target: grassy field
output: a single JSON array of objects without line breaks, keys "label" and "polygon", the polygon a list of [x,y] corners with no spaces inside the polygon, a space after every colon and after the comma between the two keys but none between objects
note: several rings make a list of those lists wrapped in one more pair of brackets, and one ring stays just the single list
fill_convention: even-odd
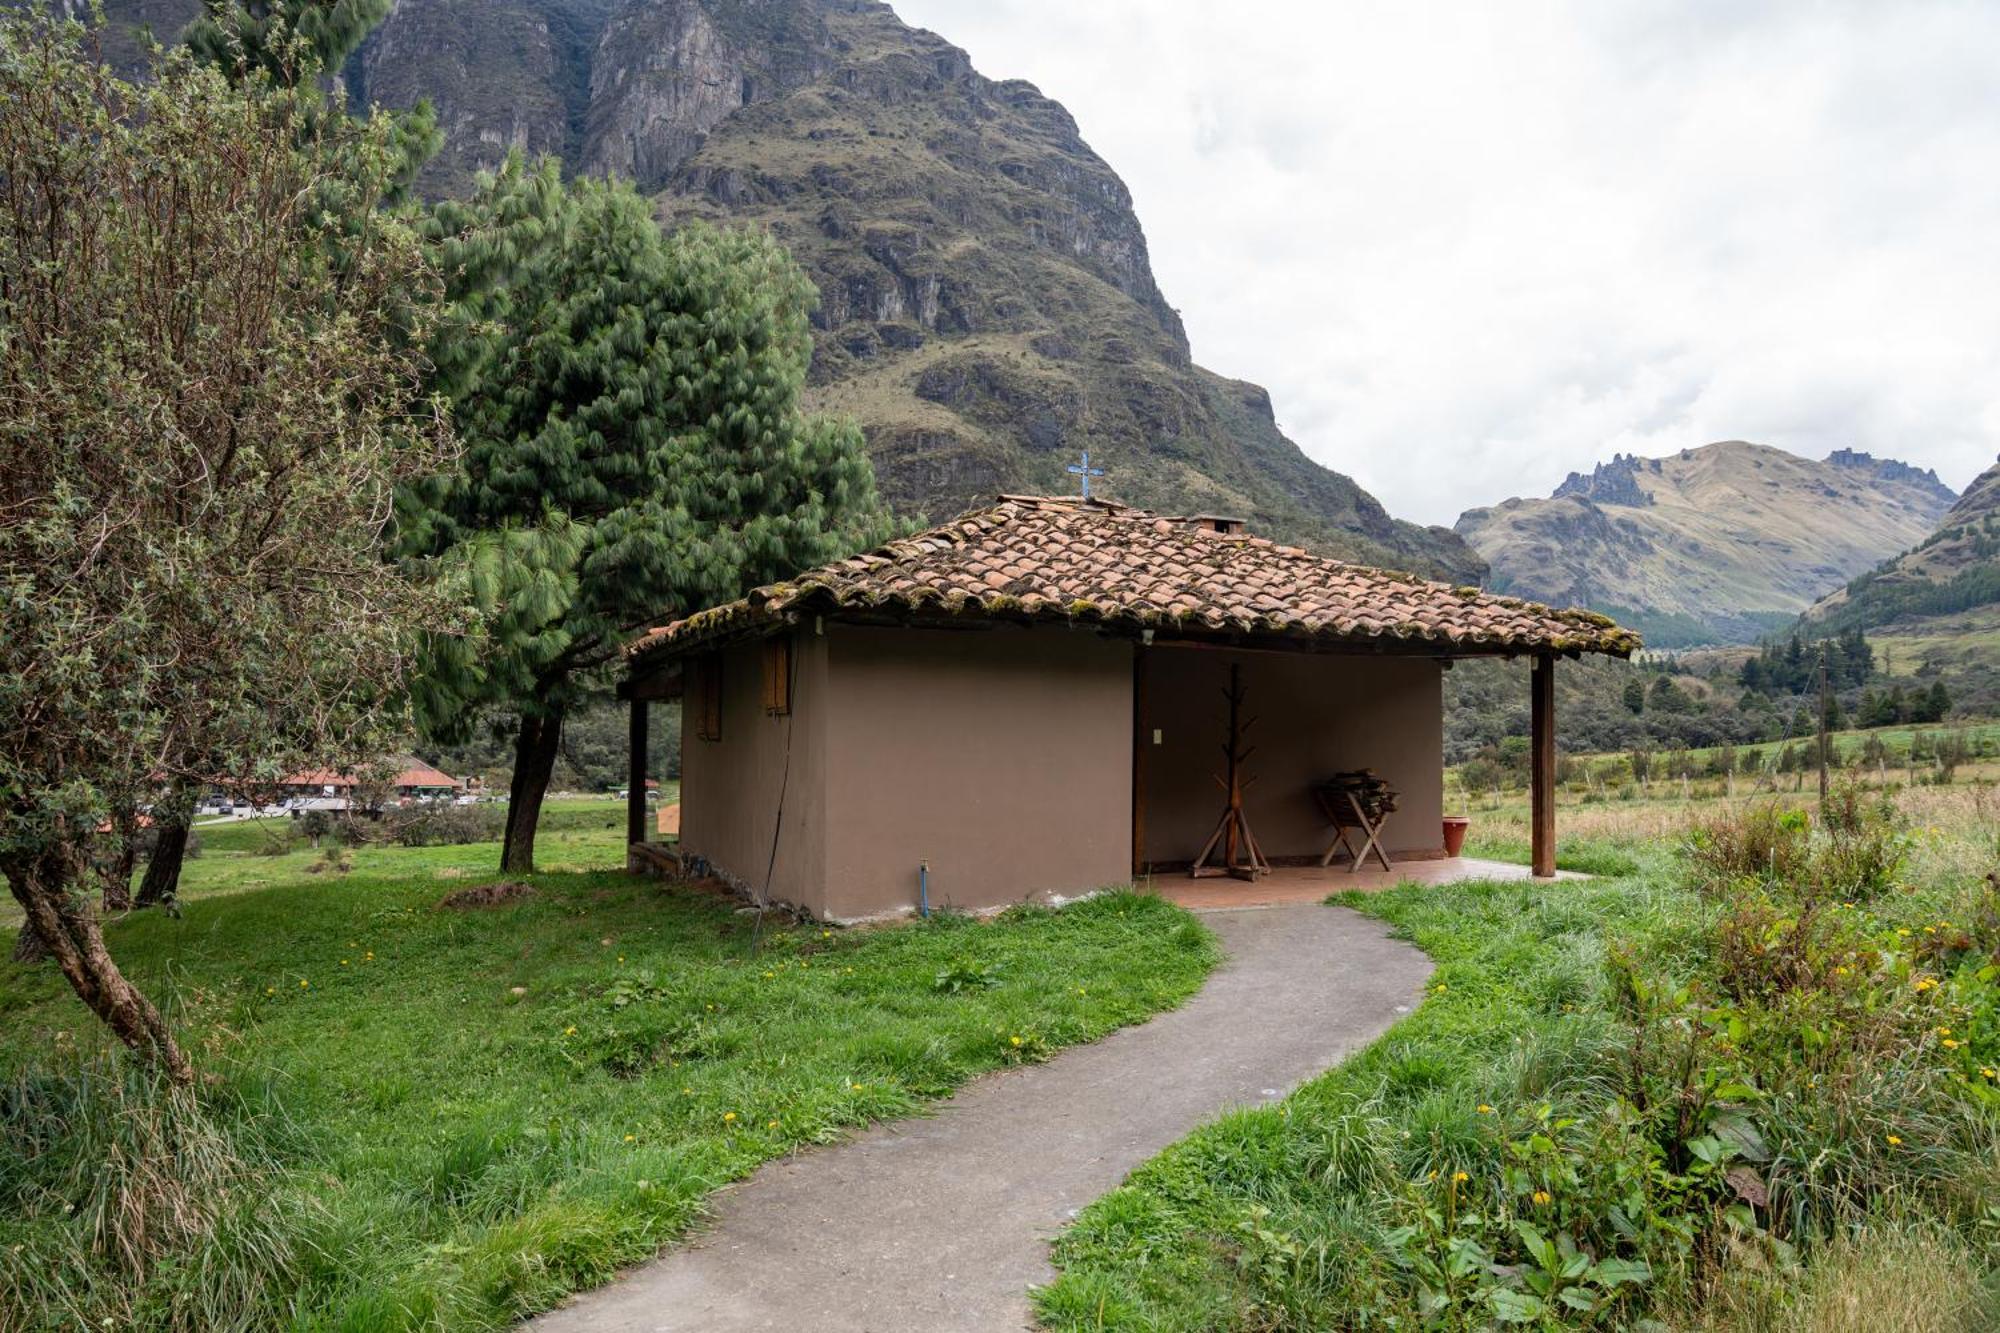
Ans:
[{"label": "grassy field", "polygon": [[[1383,919],[1438,962],[1426,1002],[1373,1047],[1275,1105],[1230,1114],[1170,1148],[1085,1212],[1056,1247],[1061,1277],[1038,1297],[1044,1322],[1059,1330],[1630,1328],[1691,1333],[1984,1333],[2000,1320],[2000,900],[1979,876],[1999,863],[1992,788],[1960,785],[1896,791],[1891,812],[1863,797],[1852,833],[1776,812],[1772,799],[1606,802],[1564,812],[1563,860],[1600,876],[1588,881],[1413,887],[1339,900]],[[1526,859],[1525,806],[1476,812],[1476,852]]]},{"label": "grassy field", "polygon": [[827,931],[737,912],[734,901],[603,870],[620,859],[622,805],[595,802],[553,810],[529,897],[472,911],[440,908],[445,894],[496,879],[497,846],[356,849],[350,871],[311,873],[315,851],[259,855],[251,828],[232,828],[189,866],[184,915],[136,914],[107,927],[114,953],[169,1009],[206,1078],[198,1095],[167,1095],[104,1050],[104,1037],[50,969],[0,966],[0,1328],[455,1329],[500,1327],[684,1236],[713,1190],[766,1160],[880,1118],[912,1114],[977,1072],[1042,1056],[1180,1002],[1217,959],[1210,935],[1185,913],[1154,899],[1112,894],[1055,911],[1019,909],[987,923],[947,915],[911,927]]},{"label": "grassy field", "polygon": [[[185,861],[179,890],[182,902],[288,884],[321,875],[322,850],[300,834],[297,822],[287,816],[241,820],[198,822],[199,854]],[[625,820],[624,802],[602,797],[565,797],[550,800],[543,809],[537,840],[537,863],[545,871],[600,869],[622,864]],[[499,844],[488,842],[419,848],[369,844],[348,849],[351,874],[368,880],[386,875],[421,876],[441,881],[497,873]],[[0,898],[0,927],[13,928],[20,920],[19,908],[10,897]],[[669,782],[664,800],[674,800],[678,785]],[[144,873],[143,861],[135,875],[135,885]]]}]

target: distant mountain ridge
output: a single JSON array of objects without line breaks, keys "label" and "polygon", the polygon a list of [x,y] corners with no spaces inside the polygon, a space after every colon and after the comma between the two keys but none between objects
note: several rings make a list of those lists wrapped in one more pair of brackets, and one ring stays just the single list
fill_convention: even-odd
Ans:
[{"label": "distant mountain ridge", "polygon": [[1932,532],[1921,541],[1816,602],[1805,615],[1817,632],[1857,627],[1870,631],[1892,628],[1911,635],[1924,630],[1915,623],[2000,604],[2000,460],[1970,484]]},{"label": "distant mountain ridge", "polygon": [[[815,406],[850,413],[864,426],[883,493],[902,510],[941,518],[1004,491],[1071,491],[1066,467],[1088,448],[1109,496],[1153,508],[1240,514],[1259,532],[1338,556],[1477,583],[1486,565],[1453,530],[1398,521],[1349,478],[1310,461],[1278,427],[1267,391],[1196,366],[1179,315],[1158,289],[1127,187],[1085,143],[1068,111],[1023,80],[989,80],[943,37],[905,25],[878,0],[401,0],[343,71],[352,101],[397,106],[432,99],[447,141],[423,179],[432,194],[459,193],[510,150],[560,154],[572,169],[629,176],[655,197],[667,225],[697,217],[765,227],[791,248],[821,290],[810,394]],[[134,21],[170,38],[198,8],[196,0],[107,0],[128,56]]]},{"label": "distant mountain ridge", "polygon": [[1548,499],[1516,499],[1463,513],[1455,527],[1490,563],[1493,588],[1556,604],[1582,604],[1618,617],[1647,634],[1651,647],[1750,641],[1793,619],[1825,592],[1928,534],[1958,497],[1933,471],[1843,448],[1818,461],[1746,441],[1723,441],[1658,459],[1622,454],[1586,473],[1572,472]]}]

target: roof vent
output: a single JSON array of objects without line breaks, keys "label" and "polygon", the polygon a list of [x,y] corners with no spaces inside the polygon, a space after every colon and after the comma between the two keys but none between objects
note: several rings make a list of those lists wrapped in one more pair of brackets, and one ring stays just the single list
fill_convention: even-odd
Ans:
[{"label": "roof vent", "polygon": [[1196,514],[1188,517],[1185,521],[1200,530],[1225,535],[1241,535],[1245,530],[1246,520],[1237,517],[1209,514]]}]

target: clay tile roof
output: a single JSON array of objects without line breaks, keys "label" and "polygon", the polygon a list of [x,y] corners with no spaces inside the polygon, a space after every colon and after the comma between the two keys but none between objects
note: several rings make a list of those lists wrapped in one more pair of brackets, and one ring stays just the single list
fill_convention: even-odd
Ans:
[{"label": "clay tile roof", "polygon": [[627,646],[628,655],[675,656],[715,640],[809,615],[865,612],[874,615],[1065,621],[1158,632],[1324,641],[1390,639],[1437,647],[1445,653],[1590,652],[1626,657],[1642,645],[1638,635],[1593,612],[1565,610],[1314,555],[1255,536],[1215,532],[1197,523],[1096,499],[1002,495],[995,504],[867,553],[840,560],[649,632]]}]

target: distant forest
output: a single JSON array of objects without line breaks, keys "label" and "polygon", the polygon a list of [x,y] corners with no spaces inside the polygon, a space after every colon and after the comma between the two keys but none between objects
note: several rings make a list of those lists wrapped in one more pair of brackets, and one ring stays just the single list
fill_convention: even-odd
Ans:
[{"label": "distant forest", "polygon": [[[1921,669],[1916,679],[1884,675],[1875,645],[1858,628],[1813,640],[1796,633],[1765,645],[1739,664],[1719,653],[1653,658],[1632,663],[1597,657],[1562,663],[1557,672],[1558,741],[1566,753],[1668,751],[1797,739],[1816,733],[1821,663],[1824,659],[1829,691],[1828,723],[1832,729],[1943,722],[1954,713],[1953,691],[1941,675]],[[1454,764],[1477,758],[1503,759],[1525,744],[1529,725],[1528,663],[1477,660],[1459,663],[1446,677],[1446,760]]]}]

